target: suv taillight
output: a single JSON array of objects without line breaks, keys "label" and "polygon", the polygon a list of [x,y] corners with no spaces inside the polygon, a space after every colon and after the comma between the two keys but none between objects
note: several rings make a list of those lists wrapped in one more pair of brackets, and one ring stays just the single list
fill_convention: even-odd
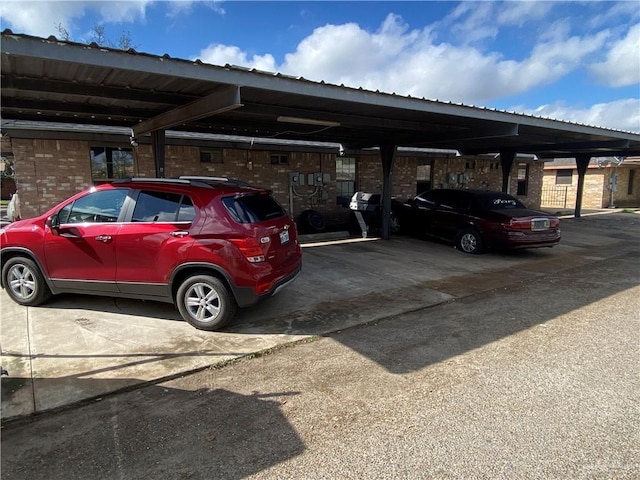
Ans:
[{"label": "suv taillight", "polygon": [[246,259],[251,263],[265,262],[265,252],[263,248],[268,243],[268,237],[267,237],[267,242],[259,243],[254,237],[245,237],[241,238],[231,238],[229,239],[239,250]]}]

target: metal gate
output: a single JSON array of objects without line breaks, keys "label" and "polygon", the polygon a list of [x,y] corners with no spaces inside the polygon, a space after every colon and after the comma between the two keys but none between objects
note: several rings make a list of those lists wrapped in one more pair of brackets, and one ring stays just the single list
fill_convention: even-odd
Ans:
[{"label": "metal gate", "polygon": [[541,206],[546,207],[550,207],[567,208],[569,186],[556,186],[552,187],[543,187],[541,194]]}]

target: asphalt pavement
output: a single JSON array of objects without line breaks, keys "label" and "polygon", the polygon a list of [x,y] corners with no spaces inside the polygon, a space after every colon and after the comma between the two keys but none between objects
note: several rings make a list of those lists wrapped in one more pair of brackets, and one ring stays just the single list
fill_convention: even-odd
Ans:
[{"label": "asphalt pavement", "polygon": [[[562,246],[541,251],[465,256],[444,245],[403,238],[386,244],[374,241],[309,248],[308,264],[330,265],[312,278],[323,279],[333,300],[321,305],[322,288],[307,294],[309,309],[301,308],[300,292],[290,297],[295,315],[243,317],[221,336],[241,349],[254,346],[254,353],[229,355],[225,362],[212,361],[211,346],[221,334],[211,334],[199,350],[210,367],[185,369],[182,374],[132,384],[126,389],[114,390],[37,415],[19,416],[5,423],[2,432],[2,479],[115,478],[499,478],[638,478],[640,435],[638,397],[640,260],[639,215],[618,213],[564,221]],[[88,355],[79,355],[86,366],[82,376],[63,372],[29,380],[39,392],[53,392],[66,387],[105,376],[112,381],[118,365],[95,371]],[[56,306],[47,307],[66,316],[52,326],[76,325],[96,311]],[[140,354],[139,369],[190,358],[178,352],[171,359]],[[374,271],[339,282],[341,274],[370,260]],[[24,321],[31,335],[45,319],[29,308]],[[149,328],[154,310],[140,317],[116,312]],[[58,368],[77,365],[54,355],[47,361]],[[172,318],[161,322],[166,328],[182,323]],[[264,338],[275,338],[272,347],[264,349]],[[38,354],[32,354],[31,365],[38,365]],[[418,273],[427,267],[432,273],[426,277]],[[311,276],[297,287],[304,291]],[[3,343],[7,321],[3,310]],[[398,271],[399,259],[408,266]]]}]

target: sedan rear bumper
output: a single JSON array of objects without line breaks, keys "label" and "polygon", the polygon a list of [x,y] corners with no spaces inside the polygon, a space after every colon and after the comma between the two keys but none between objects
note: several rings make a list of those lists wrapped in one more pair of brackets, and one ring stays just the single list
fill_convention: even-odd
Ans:
[{"label": "sedan rear bumper", "polygon": [[548,232],[529,232],[513,231],[495,232],[487,238],[489,246],[496,248],[516,249],[535,248],[552,247],[558,245],[561,239],[561,234],[559,229]]}]

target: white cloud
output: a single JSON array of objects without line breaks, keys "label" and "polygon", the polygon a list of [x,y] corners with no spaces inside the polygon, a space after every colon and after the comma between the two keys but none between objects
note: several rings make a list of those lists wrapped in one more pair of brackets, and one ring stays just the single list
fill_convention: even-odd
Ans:
[{"label": "white cloud", "polygon": [[218,65],[224,65],[228,64],[248,67],[266,71],[274,72],[277,70],[275,60],[273,56],[269,54],[263,55],[253,55],[250,59],[247,54],[235,46],[230,46],[219,44],[214,44],[202,50],[197,58],[206,63]]},{"label": "white cloud", "polygon": [[0,16],[4,28],[10,28],[16,33],[23,33],[31,35],[45,37],[59,34],[56,26],[60,25],[67,30],[72,30],[73,19],[83,16],[86,5],[79,2],[64,2],[60,3],[54,2],[22,1],[20,2],[9,0],[0,2]]},{"label": "white cloud", "polygon": [[522,26],[527,22],[532,22],[544,18],[554,6],[553,2],[535,0],[529,1],[509,1],[494,5],[498,10],[497,16],[495,17],[498,24],[503,26],[512,25]]},{"label": "white cloud", "polygon": [[628,98],[605,103],[601,103],[586,107],[572,106],[560,101],[550,104],[540,106],[534,109],[518,106],[513,106],[508,110],[549,118],[608,128],[640,133],[640,98]]},{"label": "white cloud", "polygon": [[500,53],[494,52],[485,53],[469,45],[435,44],[431,30],[409,30],[400,17],[390,15],[377,32],[371,33],[360,28],[357,24],[327,25],[317,29],[297,46],[296,51],[285,56],[285,62],[278,68],[285,73],[303,76],[308,79],[421,97],[482,105],[495,99],[524,92],[532,88],[554,82],[579,67],[587,56],[601,48],[606,39],[606,33],[601,33],[591,36],[567,38],[560,28],[551,39],[534,48],[528,58],[519,61],[504,59]]},{"label": "white cloud", "polygon": [[4,27],[10,28],[15,32],[44,37],[51,35],[59,36],[58,26],[62,27],[71,33],[74,29],[74,23],[86,15],[89,10],[97,11],[100,17],[100,22],[117,23],[125,22],[130,23],[137,21],[144,20],[146,8],[154,0],[133,0],[100,2],[94,1],[49,1],[27,0],[3,0],[0,4],[0,17]]},{"label": "white cloud", "polygon": [[223,15],[226,13],[223,7],[222,8],[223,1],[215,0],[172,0],[167,2],[167,16],[172,18],[191,13],[190,12],[194,3],[198,3],[205,4],[209,8],[218,14]]},{"label": "white cloud", "polygon": [[122,1],[117,1],[95,2],[89,3],[88,6],[94,8],[100,13],[101,21],[109,23],[132,23],[139,20],[144,20],[146,8],[148,4],[153,3],[153,0],[126,0]]},{"label": "white cloud", "polygon": [[614,87],[620,87],[640,84],[640,24],[637,24],[629,30],[626,36],[614,44],[608,52],[605,62],[593,64],[590,68],[592,72],[603,84]]}]

